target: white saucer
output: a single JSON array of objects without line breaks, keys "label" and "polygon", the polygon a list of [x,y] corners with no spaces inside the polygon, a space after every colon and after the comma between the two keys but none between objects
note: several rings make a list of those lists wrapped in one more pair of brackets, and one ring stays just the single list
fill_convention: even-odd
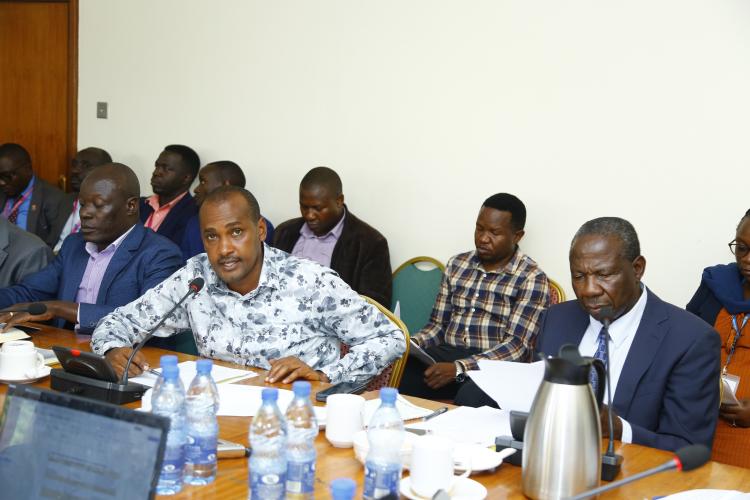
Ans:
[{"label": "white saucer", "polygon": [[[450,493],[451,500],[480,500],[485,499],[488,493],[486,488],[478,482],[468,478],[459,478]],[[410,482],[410,477],[401,478],[400,485],[400,493],[411,500],[429,500],[429,498],[416,495],[411,489]]]},{"label": "white saucer", "polygon": [[51,367],[47,366],[42,366],[37,374],[37,376],[25,379],[14,380],[4,379],[0,379],[0,383],[13,384],[29,384],[34,383],[50,375]]},{"label": "white saucer", "polygon": [[490,448],[477,444],[457,444],[454,453],[454,466],[456,471],[462,471],[467,469],[466,465],[468,465],[472,473],[494,469],[502,464],[504,459],[517,451],[511,448],[507,448],[499,452],[492,451]]}]

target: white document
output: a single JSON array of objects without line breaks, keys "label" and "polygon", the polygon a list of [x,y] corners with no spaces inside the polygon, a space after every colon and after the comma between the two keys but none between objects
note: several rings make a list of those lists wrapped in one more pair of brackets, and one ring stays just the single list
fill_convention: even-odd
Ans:
[{"label": "white document", "polygon": [[[30,336],[24,332],[16,328],[10,328],[8,332],[0,333],[0,344],[1,344],[7,341],[16,340],[21,340],[30,338]],[[0,323],[0,329],[6,325],[4,323]]]},{"label": "white document", "polygon": [[488,360],[480,360],[478,364],[480,369],[475,371],[468,371],[467,375],[504,410],[512,410],[529,412],[534,398],[543,379],[545,368],[544,361],[528,363]]},{"label": "white document", "polygon": [[716,500],[750,500],[750,494],[734,490],[702,489],[696,489],[694,490],[689,490],[663,497],[664,500],[703,500],[707,499]]},{"label": "white document", "polygon": [[[257,376],[257,373],[251,371],[226,367],[214,364],[211,371],[211,375],[217,384],[237,381]],[[195,361],[186,361],[178,364],[180,378],[186,390],[196,374],[196,365]],[[158,376],[150,372],[145,372],[137,377],[128,379],[130,381],[151,387],[155,384]],[[158,368],[154,371],[161,372],[161,368]]]},{"label": "white document", "polygon": [[[430,414],[434,411],[429,409],[418,406],[408,401],[400,395],[397,396],[396,407],[403,421],[422,418]],[[368,425],[373,415],[380,405],[380,398],[366,401],[364,411],[364,423],[366,427]]]},{"label": "white document", "polygon": [[410,345],[409,356],[417,359],[423,363],[429,366],[435,364],[436,360],[430,355],[425,351],[410,338]]},{"label": "white document", "polygon": [[426,421],[407,425],[408,428],[428,429],[433,434],[442,436],[463,444],[476,444],[484,446],[494,445],[496,436],[511,435],[510,420],[510,412],[506,410],[500,410],[485,406],[480,408],[464,407],[459,407]]}]

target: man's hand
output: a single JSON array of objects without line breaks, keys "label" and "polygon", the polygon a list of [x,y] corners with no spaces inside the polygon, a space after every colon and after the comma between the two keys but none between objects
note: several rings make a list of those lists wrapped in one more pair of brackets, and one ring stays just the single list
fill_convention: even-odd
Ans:
[{"label": "man's hand", "polygon": [[[74,323],[77,321],[78,308],[78,304],[74,302],[54,300],[56,301],[44,301],[39,303],[43,304],[48,308],[44,314],[36,315],[32,315],[26,312],[6,313],[0,313],[0,323],[5,322],[6,324],[2,331],[4,332],[18,324],[32,321],[43,322],[57,317],[61,317],[67,321]],[[12,306],[13,309],[27,308],[33,303],[19,303]]]},{"label": "man's hand", "polygon": [[451,362],[438,362],[427,368],[424,373],[424,380],[426,385],[432,389],[438,389],[456,380],[457,370],[455,363]]},{"label": "man's hand", "polygon": [[299,379],[315,381],[329,382],[328,378],[324,373],[314,370],[309,366],[297,358],[293,357],[285,357],[269,361],[271,368],[265,380],[267,383],[275,383],[279,381],[282,383],[287,384]]},{"label": "man's hand", "polygon": [[[610,410],[607,405],[603,405],[600,411],[600,421],[602,432],[602,438],[609,438],[609,419],[608,415]],[[622,422],[614,410],[612,410],[614,437],[615,440],[621,440],[622,436],[623,428]]]},{"label": "man's hand", "polygon": [[739,405],[728,405],[722,404],[720,407],[720,417],[729,422],[731,425],[745,428],[750,426],[750,399],[739,399]]},{"label": "man's hand", "polygon": [[[121,378],[125,368],[127,361],[133,350],[131,347],[122,347],[118,348],[113,348],[104,355],[113,367],[119,378]],[[135,355],[128,371],[128,377],[134,377],[141,374],[145,370],[149,368],[149,366],[143,354],[140,351]]]},{"label": "man's hand", "polygon": [[[46,321],[51,319],[55,316],[48,305],[46,312],[40,315],[32,315],[26,312],[12,312],[0,313],[0,323],[6,323],[5,327],[1,331],[6,332],[11,328],[19,324],[31,321]],[[32,303],[18,303],[11,306],[14,309],[28,308]],[[46,305],[48,303],[42,302]]]}]

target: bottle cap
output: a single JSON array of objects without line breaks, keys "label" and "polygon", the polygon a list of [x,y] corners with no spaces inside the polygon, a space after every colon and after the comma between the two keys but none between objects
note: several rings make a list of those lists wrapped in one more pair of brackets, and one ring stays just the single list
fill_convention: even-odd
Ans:
[{"label": "bottle cap", "polygon": [[387,388],[381,388],[380,393],[380,398],[382,403],[387,403],[394,404],[396,400],[398,394],[398,390],[394,388],[390,388],[386,387]]},{"label": "bottle cap", "polygon": [[292,385],[293,391],[295,396],[304,398],[309,397],[311,390],[311,386],[310,382],[304,381],[295,381]]},{"label": "bottle cap", "polygon": [[265,402],[276,402],[278,398],[278,390],[275,388],[264,388],[262,391],[262,400],[265,404]]},{"label": "bottle cap", "polygon": [[196,364],[197,373],[204,374],[209,374],[211,371],[213,363],[211,359],[199,359]]},{"label": "bottle cap", "polygon": [[167,365],[162,367],[162,375],[165,380],[173,380],[178,378],[179,374],[179,368],[175,365],[171,365],[167,364]]},{"label": "bottle cap", "polygon": [[357,484],[352,478],[339,478],[333,480],[330,485],[331,494],[334,500],[348,500],[354,498]]},{"label": "bottle cap", "polygon": [[176,366],[178,363],[178,359],[176,355],[164,355],[160,357],[160,366],[163,367],[169,365]]}]

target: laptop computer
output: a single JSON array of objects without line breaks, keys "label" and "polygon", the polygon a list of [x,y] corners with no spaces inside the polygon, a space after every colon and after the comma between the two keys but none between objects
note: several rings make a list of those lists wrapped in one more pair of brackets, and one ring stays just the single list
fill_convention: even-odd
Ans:
[{"label": "laptop computer", "polygon": [[62,393],[45,390],[29,386],[10,385],[0,419],[0,499],[30,499],[49,498],[72,499],[138,499],[153,498],[162,462],[169,425],[168,418]]}]

